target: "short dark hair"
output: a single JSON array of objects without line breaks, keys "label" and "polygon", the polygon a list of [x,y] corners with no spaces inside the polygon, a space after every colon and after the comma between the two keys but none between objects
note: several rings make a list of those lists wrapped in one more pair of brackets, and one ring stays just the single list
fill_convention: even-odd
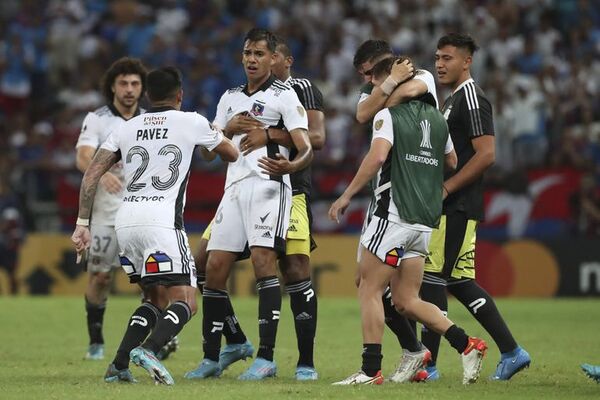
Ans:
[{"label": "short dark hair", "polygon": [[354,67],[358,68],[364,63],[372,60],[380,56],[388,54],[393,54],[392,49],[388,42],[383,40],[369,39],[360,45],[356,52],[354,56],[353,63]]},{"label": "short dark hair", "polygon": [[181,73],[176,67],[168,66],[151,71],[147,77],[147,89],[148,97],[151,102],[155,102],[173,99],[181,89],[182,85]]},{"label": "short dark hair", "polygon": [[292,56],[291,50],[287,42],[283,37],[279,35],[275,35],[276,41],[276,48],[278,52],[280,52],[286,57]]},{"label": "short dark hair", "polygon": [[[383,59],[373,66],[372,71],[372,76],[376,78],[380,77],[384,74],[390,74],[393,64],[397,62],[401,63],[407,60],[414,65],[414,64],[410,58],[406,56],[395,56]],[[415,67],[413,74],[406,80],[412,79],[418,73]]]},{"label": "short dark hair", "polygon": [[474,39],[468,34],[456,33],[452,32],[440,38],[437,45],[437,49],[440,49],[448,45],[468,50],[472,56],[479,48]]},{"label": "short dark hair", "polygon": [[246,41],[253,42],[257,42],[263,40],[267,42],[267,47],[271,52],[275,52],[277,44],[277,39],[275,35],[271,32],[267,30],[258,28],[253,28],[249,31],[248,31],[244,39],[244,45]]},{"label": "short dark hair", "polygon": [[108,103],[112,103],[114,99],[114,94],[111,87],[114,85],[116,78],[120,75],[136,75],[140,76],[142,85],[142,90],[141,94],[143,97],[146,87],[147,70],[140,60],[135,58],[123,57],[113,63],[104,74],[101,81],[102,92]]}]

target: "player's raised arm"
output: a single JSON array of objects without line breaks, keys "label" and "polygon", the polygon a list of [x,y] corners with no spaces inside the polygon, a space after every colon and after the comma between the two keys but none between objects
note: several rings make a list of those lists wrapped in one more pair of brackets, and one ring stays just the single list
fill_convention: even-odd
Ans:
[{"label": "player's raised arm", "polygon": [[356,118],[358,122],[365,123],[372,119],[376,113],[385,107],[388,100],[393,91],[397,88],[399,84],[411,78],[414,74],[414,68],[410,60],[407,59],[399,62],[395,62],[390,74],[382,84],[377,87],[374,87],[370,95],[362,101],[358,103],[357,107]]}]

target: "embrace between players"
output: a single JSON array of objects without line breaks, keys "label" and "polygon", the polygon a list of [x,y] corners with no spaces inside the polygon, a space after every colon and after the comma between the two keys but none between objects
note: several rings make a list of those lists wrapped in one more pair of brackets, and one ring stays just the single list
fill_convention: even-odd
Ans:
[{"label": "embrace between players", "polygon": [[[86,169],[81,189],[78,219],[72,239],[78,253],[83,253],[91,244],[89,225],[94,225],[96,187],[106,172],[122,159],[123,199],[142,198],[143,202],[122,201],[113,223],[123,269],[143,288],[144,300],[131,316],[117,354],[104,376],[106,382],[135,381],[128,367],[130,360],[148,371],[157,383],[174,384],[173,377],[157,357],[196,312],[196,286],[203,294],[203,358],[198,367],[185,375],[189,380],[220,376],[231,363],[254,356],[254,349],[239,324],[225,286],[231,266],[238,258],[250,256],[256,277],[259,302],[259,341],[255,361],[238,379],[258,380],[277,375],[274,351],[281,304],[281,291],[277,270],[279,265],[294,317],[299,355],[295,376],[298,381],[318,379],[313,359],[317,314],[317,298],[310,279],[310,251],[316,247],[311,236],[310,191],[310,164],[314,150],[323,147],[325,136],[322,95],[310,81],[289,76],[293,58],[285,42],[268,31],[253,28],[245,37],[242,60],[248,83],[228,90],[221,97],[213,124],[198,114],[180,111],[183,93],[180,73],[173,67],[159,68],[140,78],[152,107],[147,112],[117,123]],[[401,382],[439,378],[435,363],[440,334],[463,356],[463,383],[476,382],[487,346],[483,340],[471,337],[445,317],[443,302],[418,298],[425,269],[445,299],[446,284],[465,289],[460,301],[471,305],[474,294],[486,302],[473,313],[499,345],[502,355],[493,379],[507,379],[530,363],[528,354],[515,343],[490,297],[474,281],[474,269],[456,264],[461,246],[452,254],[449,230],[464,224],[459,240],[474,245],[474,226],[480,217],[470,211],[476,209],[482,173],[493,160],[493,132],[490,104],[470,78],[469,69],[476,46],[470,37],[451,33],[440,40],[435,63],[440,81],[455,91],[444,106],[445,114],[439,112],[433,76],[425,70],[415,70],[409,59],[396,59],[386,42],[369,40],[358,49],[354,64],[367,83],[356,110],[359,123],[372,119],[372,145],[351,184],[331,208],[328,215],[336,221],[363,186],[373,179],[374,196],[360,240],[358,282],[363,332],[363,363],[359,372],[335,384],[381,384],[381,338],[385,321],[398,337],[403,350],[399,366],[389,380]],[[224,194],[214,218],[203,238],[195,264],[182,223],[185,192],[192,154],[196,144],[209,161],[217,155],[229,162]],[[169,136],[142,141],[135,132],[159,127],[168,129]],[[458,197],[460,205],[451,210],[463,216],[453,226],[447,204]],[[458,121],[470,124],[471,130],[453,132],[452,117],[459,112]],[[424,325],[423,339],[433,337],[425,346],[417,340],[414,319]],[[452,98],[465,87],[465,95],[458,102]],[[446,264],[471,273],[460,276]],[[484,323],[477,314],[486,314]],[[221,349],[221,336],[227,344]]]}]

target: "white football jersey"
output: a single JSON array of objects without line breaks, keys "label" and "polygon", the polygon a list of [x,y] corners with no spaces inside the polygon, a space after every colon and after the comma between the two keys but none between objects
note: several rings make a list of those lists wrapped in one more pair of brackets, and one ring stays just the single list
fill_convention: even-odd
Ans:
[{"label": "white football jersey", "polygon": [[[99,108],[93,112],[89,112],[84,119],[76,147],[89,146],[95,149],[99,148],[105,141],[113,130],[126,120],[121,115],[114,105],[110,104]],[[114,226],[115,216],[122,199],[122,193],[111,194],[99,184],[94,200],[92,215],[92,224],[99,225]],[[120,162],[111,167],[110,172],[122,180],[122,163]],[[145,111],[142,109],[137,109],[136,116]]]},{"label": "white football jersey", "polygon": [[202,146],[211,151],[224,140],[222,133],[216,129],[202,116],[194,112],[182,112],[169,107],[153,109],[124,123],[112,133],[101,148],[120,153],[123,162],[124,188],[121,205],[117,213],[115,224],[116,229],[132,226],[159,226],[169,228],[184,229],[183,218],[186,190],[193,153],[197,145]]},{"label": "white football jersey", "polygon": [[[306,112],[299,100],[295,91],[288,85],[278,80],[273,75],[253,94],[249,93],[246,85],[227,90],[222,96],[218,104],[214,124],[222,128],[226,126],[228,121],[237,114],[245,113],[263,123],[265,127],[284,128],[288,131],[299,128],[308,129],[308,124]],[[245,156],[241,153],[237,161],[228,165],[225,189],[233,183],[252,175],[285,183],[287,186],[291,187],[289,175],[282,176],[284,177],[265,175],[258,165],[258,159],[267,156],[274,158],[275,154],[280,153],[289,159],[289,149],[271,142],[265,146],[252,152]],[[234,135],[232,139],[239,150],[239,144],[245,135]]]}]

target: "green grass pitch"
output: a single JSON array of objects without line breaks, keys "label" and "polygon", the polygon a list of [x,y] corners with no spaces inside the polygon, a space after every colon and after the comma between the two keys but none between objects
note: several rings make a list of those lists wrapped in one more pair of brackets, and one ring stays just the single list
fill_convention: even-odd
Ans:
[{"label": "green grass pitch", "polygon": [[[235,378],[249,365],[249,361],[236,363],[220,378],[203,381],[188,381],[182,377],[185,372],[195,367],[201,356],[201,317],[196,314],[180,335],[181,349],[165,362],[176,380],[174,387],[155,386],[143,370],[132,365],[133,374],[141,381],[136,385],[103,383],[102,376],[115,351],[127,320],[138,301],[135,297],[110,297],[105,320],[106,360],[96,362],[83,360],[87,345],[83,299],[68,297],[0,297],[0,399],[89,399],[108,400],[145,399],[347,399],[586,399],[600,399],[600,385],[586,378],[579,368],[581,362],[600,363],[600,300],[501,299],[498,304],[517,339],[530,353],[533,360],[531,368],[517,375],[509,382],[490,382],[486,379],[493,371],[499,356],[497,348],[488,336],[456,301],[450,303],[450,317],[471,334],[484,337],[490,345],[480,381],[469,387],[461,385],[461,366],[459,356],[443,340],[439,365],[442,379],[434,383],[397,385],[387,383],[379,387],[334,387],[329,384],[358,370],[360,366],[361,341],[357,299],[319,299],[319,319],[316,346],[316,364],[321,377],[318,382],[297,383],[293,378],[296,356],[295,336],[288,301],[283,303],[275,358],[278,365],[278,377],[264,382],[239,382]],[[257,344],[256,299],[235,298],[234,303],[242,324],[253,343]],[[399,348],[395,339],[387,331],[384,342],[384,376],[391,372],[399,358]]]}]

